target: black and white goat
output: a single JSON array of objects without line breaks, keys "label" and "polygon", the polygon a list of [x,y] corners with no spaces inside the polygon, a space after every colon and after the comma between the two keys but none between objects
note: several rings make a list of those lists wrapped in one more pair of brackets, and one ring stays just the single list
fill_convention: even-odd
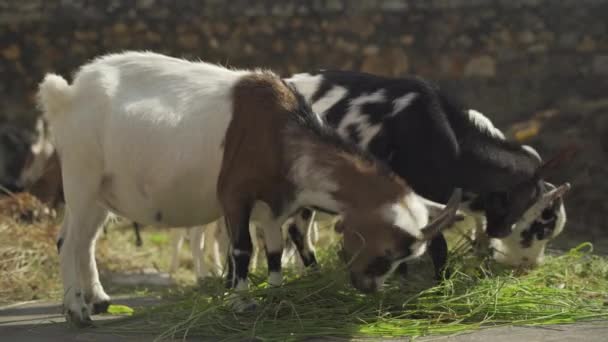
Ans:
[{"label": "black and white goat", "polygon": [[64,288],[64,308],[68,319],[79,325],[89,323],[91,312],[107,309],[110,299],[100,283],[95,258],[95,242],[99,226],[110,211],[143,224],[185,227],[210,223],[224,216],[231,240],[228,284],[238,290],[248,289],[248,269],[252,248],[249,230],[250,217],[254,218],[264,232],[271,285],[281,284],[280,264],[282,249],[281,225],[301,207],[310,207],[341,214],[344,222],[344,250],[354,258],[349,266],[353,285],[363,291],[375,291],[398,265],[423,253],[429,240],[452,222],[460,201],[460,191],[455,191],[445,209],[430,224],[428,208],[405,182],[353,144],[349,144],[323,125],[300,94],[271,72],[234,70],[202,62],[190,62],[153,53],[128,52],[100,57],[80,68],[71,85],[60,76],[49,73],[39,87],[39,102],[49,123],[61,164],[66,210],[59,238],[61,274]]},{"label": "black and white goat", "polygon": [[[495,250],[494,256],[499,261],[513,265],[536,264],[542,261],[545,244],[560,233],[565,221],[565,212],[561,196],[569,186],[565,185],[558,190],[543,181],[543,176],[552,163],[542,164],[539,156],[532,148],[504,140],[504,135],[482,113],[464,108],[427,81],[417,78],[389,78],[348,71],[322,71],[315,74],[297,74],[285,80],[297,88],[311,103],[314,111],[342,136],[357,144],[378,158],[386,161],[394,172],[408,181],[418,194],[443,204],[456,186],[464,189],[466,199],[461,206],[463,210],[474,213]],[[439,235],[431,243],[430,251],[438,273],[446,261],[447,247],[443,236]],[[536,233],[541,225],[543,233]],[[305,229],[298,229],[299,233],[305,233]]]}]

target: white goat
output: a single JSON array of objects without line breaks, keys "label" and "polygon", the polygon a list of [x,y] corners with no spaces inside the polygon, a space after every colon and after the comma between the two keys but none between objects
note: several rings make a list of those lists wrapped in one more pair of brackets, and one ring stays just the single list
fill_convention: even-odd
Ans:
[{"label": "white goat", "polygon": [[[221,275],[224,268],[222,254],[227,252],[228,242],[228,237],[224,232],[225,228],[217,226],[221,220],[217,221],[203,226],[197,226],[190,228],[177,228],[171,229],[171,243],[172,253],[169,271],[170,274],[174,274],[177,270],[179,266],[179,251],[185,239],[189,239],[193,263],[193,269],[198,282],[211,275]],[[204,252],[206,248],[212,248],[211,254],[212,264],[208,264],[205,259],[205,253]]]},{"label": "white goat", "polygon": [[64,288],[64,307],[67,318],[77,325],[89,325],[91,313],[107,309],[110,299],[100,283],[94,254],[97,231],[109,211],[138,222],[171,227],[203,225],[225,216],[231,243],[228,281],[230,286],[240,291],[248,288],[247,276],[252,246],[248,227],[251,216],[263,228],[270,274],[269,283],[279,285],[282,281],[280,270],[283,245],[280,230],[286,219],[302,207],[312,207],[343,215],[344,253],[353,258],[349,266],[353,285],[363,291],[376,291],[400,263],[423,254],[428,242],[452,221],[460,201],[460,191],[455,191],[443,213],[430,223],[427,207],[410,188],[381,164],[324,127],[301,96],[271,72],[232,70],[202,62],[196,63],[152,53],[127,52],[99,58],[80,68],[71,86],[60,76],[48,74],[39,87],[40,103],[50,126],[61,163],[66,210],[59,238],[61,272]]}]

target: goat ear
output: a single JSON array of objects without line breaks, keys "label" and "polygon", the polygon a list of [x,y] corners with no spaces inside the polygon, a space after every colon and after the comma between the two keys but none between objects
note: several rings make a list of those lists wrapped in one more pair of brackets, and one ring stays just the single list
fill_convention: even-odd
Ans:
[{"label": "goat ear", "polygon": [[575,154],[579,150],[578,146],[574,144],[570,144],[563,148],[554,156],[550,159],[543,163],[536,171],[536,175],[540,178],[544,178],[548,172],[555,169],[560,165],[570,160]]}]

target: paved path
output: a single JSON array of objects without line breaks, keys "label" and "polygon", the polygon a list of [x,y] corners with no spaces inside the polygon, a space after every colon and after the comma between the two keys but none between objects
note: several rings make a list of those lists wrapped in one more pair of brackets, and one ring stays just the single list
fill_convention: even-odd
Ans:
[{"label": "paved path", "polygon": [[[69,328],[62,317],[60,305],[56,303],[27,303],[10,307],[0,308],[0,341],[13,342],[32,342],[36,341],[55,342],[82,341],[110,342],[133,341],[152,341],[155,336],[143,335],[120,335],[98,332],[95,328],[85,329],[79,329]],[[452,336],[429,336],[415,341],[478,342],[534,342],[538,341],[549,342],[568,342],[573,341],[596,342],[608,342],[608,321],[601,321],[567,325],[536,327],[509,327],[491,328],[469,333]],[[159,300],[150,298],[115,298],[114,303],[137,307],[157,304]],[[94,320],[112,319],[116,316],[95,316]],[[410,339],[404,338],[390,341],[407,341]],[[309,341],[323,341],[323,339],[312,339]],[[363,341],[376,341],[379,339],[368,339]],[[331,341],[344,341],[340,339],[331,339]]]},{"label": "paved path", "polygon": [[416,341],[461,342],[542,342],[608,342],[608,321],[582,323],[567,325],[555,325],[539,327],[505,327],[484,329],[479,331],[453,336],[429,336]]},{"label": "paved path", "polygon": [[[97,333],[95,328],[81,329],[70,328],[66,323],[61,312],[61,305],[57,303],[37,302],[4,307],[0,308],[0,341],[13,342],[26,342],[43,341],[47,342],[80,341],[99,341],[103,342],[126,341],[151,341],[154,336],[123,336],[107,333]],[[139,307],[158,304],[159,300],[152,298],[122,298],[118,297],[112,301],[117,304],[127,305],[131,307]],[[92,317],[96,321],[114,319],[120,316],[102,315]]]}]

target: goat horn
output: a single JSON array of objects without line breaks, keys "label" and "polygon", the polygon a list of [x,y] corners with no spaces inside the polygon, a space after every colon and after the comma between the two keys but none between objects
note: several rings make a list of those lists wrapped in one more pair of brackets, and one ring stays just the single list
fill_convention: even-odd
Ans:
[{"label": "goat horn", "polygon": [[525,212],[524,217],[530,218],[534,220],[539,217],[544,209],[546,208],[554,201],[558,198],[563,196],[571,187],[570,183],[566,182],[560,186],[549,191],[543,194],[539,200]]},{"label": "goat horn", "polygon": [[444,229],[450,226],[454,221],[461,201],[462,195],[462,188],[456,188],[453,192],[448,202],[443,210],[432,222],[428,224],[420,230],[422,234],[422,240],[427,241],[432,239]]}]

